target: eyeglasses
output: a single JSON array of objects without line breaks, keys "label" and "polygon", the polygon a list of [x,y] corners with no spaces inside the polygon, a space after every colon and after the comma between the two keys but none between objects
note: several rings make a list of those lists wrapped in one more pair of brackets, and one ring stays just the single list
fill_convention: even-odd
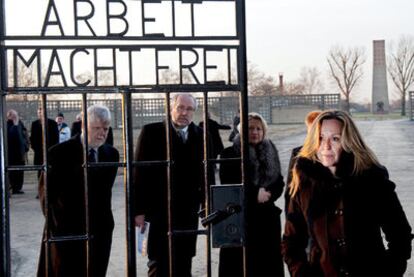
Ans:
[{"label": "eyeglasses", "polygon": [[185,112],[183,111],[190,113],[190,112],[194,112],[196,110],[192,107],[178,106],[174,108],[179,112]]}]

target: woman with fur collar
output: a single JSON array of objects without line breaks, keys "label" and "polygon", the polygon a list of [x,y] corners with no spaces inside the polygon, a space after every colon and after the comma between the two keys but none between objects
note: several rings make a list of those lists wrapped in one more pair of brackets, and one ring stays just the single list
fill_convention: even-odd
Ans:
[{"label": "woman with fur collar", "polygon": [[[290,197],[282,246],[284,258],[292,276],[402,276],[406,269],[407,260],[411,254],[411,229],[395,191],[395,184],[389,180],[387,171],[379,162],[375,155],[365,143],[354,123],[347,113],[340,111],[325,111],[316,118],[305,140],[304,145],[298,155],[290,185]],[[383,243],[382,232],[385,236],[387,247]]]},{"label": "woman with fur collar", "polygon": [[[277,149],[270,139],[266,139],[267,125],[262,116],[256,113],[249,113],[248,120],[249,159],[247,163],[246,182],[245,186],[248,208],[246,212],[246,222],[247,276],[284,276],[283,262],[280,247],[281,240],[280,209],[273,203],[282,195],[284,183]],[[243,276],[243,248],[221,248],[220,253],[219,276]],[[222,184],[234,184],[241,183],[241,163],[233,160],[220,165],[220,178]],[[233,139],[233,146],[226,148],[221,154],[222,159],[241,157],[241,146],[239,134]]]}]

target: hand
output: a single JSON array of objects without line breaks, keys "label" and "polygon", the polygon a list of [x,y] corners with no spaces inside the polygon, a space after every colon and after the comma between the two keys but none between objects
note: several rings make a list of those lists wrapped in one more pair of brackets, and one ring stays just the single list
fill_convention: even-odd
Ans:
[{"label": "hand", "polygon": [[257,196],[258,203],[265,203],[265,202],[269,201],[270,197],[271,197],[271,193],[267,191],[264,188],[260,188],[258,194],[258,198]]},{"label": "hand", "polygon": [[140,227],[141,229],[141,233],[144,233],[146,228],[145,221],[145,215],[138,215],[136,216],[135,217],[135,225],[136,227]]}]

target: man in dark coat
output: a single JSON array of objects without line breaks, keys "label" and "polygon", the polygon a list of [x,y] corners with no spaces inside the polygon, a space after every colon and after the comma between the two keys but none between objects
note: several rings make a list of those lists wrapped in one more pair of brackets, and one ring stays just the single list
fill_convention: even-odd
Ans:
[{"label": "man in dark coat", "polygon": [[[7,129],[8,139],[7,143],[8,157],[8,165],[17,166],[25,165],[26,154],[29,149],[29,143],[28,139],[27,130],[23,123],[19,118],[18,113],[12,109],[7,112]],[[9,180],[9,184],[13,194],[20,194],[24,193],[22,189],[24,181],[24,171],[8,171]]]},{"label": "man in dark coat", "polygon": [[[213,156],[210,158],[217,158],[218,155],[223,151],[224,147],[220,134],[219,130],[221,129],[225,130],[229,130],[232,128],[228,125],[220,124],[216,121],[212,119],[210,113],[208,113],[208,133],[210,136],[211,141],[212,145],[212,150],[211,152]],[[199,123],[200,128],[203,128],[204,124],[203,120],[202,122]]]},{"label": "man in dark coat", "polygon": [[[42,126],[42,122],[43,112],[41,107],[39,107],[37,112],[38,114],[38,120],[32,122],[31,128],[30,141],[31,147],[34,152],[34,156],[33,165],[43,165],[43,146],[42,139],[43,135]],[[47,118],[47,133],[48,143],[47,148],[59,143],[59,132],[57,124],[54,120]],[[38,171],[38,178],[40,175],[41,171]]]},{"label": "man in dark coat", "polygon": [[[171,168],[171,208],[172,230],[197,230],[198,224],[198,212],[202,201],[204,184],[203,179],[203,137],[202,130],[192,122],[193,115],[196,108],[196,100],[191,94],[178,94],[173,97],[171,107],[171,131],[170,135],[172,163]],[[149,238],[148,245],[149,266],[148,276],[169,276],[168,225],[167,178],[167,166],[163,164],[155,165],[135,168],[135,187],[136,191],[135,222],[138,227],[145,228],[145,221],[150,222]],[[136,161],[167,161],[166,122],[159,122],[144,126],[138,138],[135,156]],[[196,250],[196,235],[189,234],[172,236],[172,276],[191,276],[191,263]]]},{"label": "man in dark coat", "polygon": [[[112,188],[117,172],[117,166],[101,167],[92,167],[88,169],[88,181],[87,185],[88,193],[88,210],[85,205],[84,162],[84,148],[82,135],[77,135],[69,140],[53,147],[49,151],[50,167],[47,178],[48,224],[45,228],[38,270],[38,276],[45,276],[46,263],[45,258],[46,248],[48,243],[46,238],[59,238],[59,236],[80,236],[86,234],[85,213],[89,212],[89,247],[90,252],[89,269],[90,276],[105,276],[109,261],[114,223],[111,207]],[[119,162],[119,152],[111,146],[104,143],[106,139],[110,122],[110,112],[105,106],[95,105],[88,108],[88,162]],[[50,243],[50,263],[52,276],[87,276],[86,269],[87,255],[86,240],[68,241],[54,242]],[[46,213],[46,189],[42,174],[39,189],[39,193],[44,213]]]},{"label": "man in dark coat", "polygon": [[72,136],[76,136],[77,134],[81,134],[82,128],[81,129],[82,123],[82,113],[80,113],[76,115],[76,120],[72,123],[71,130],[71,134]]}]

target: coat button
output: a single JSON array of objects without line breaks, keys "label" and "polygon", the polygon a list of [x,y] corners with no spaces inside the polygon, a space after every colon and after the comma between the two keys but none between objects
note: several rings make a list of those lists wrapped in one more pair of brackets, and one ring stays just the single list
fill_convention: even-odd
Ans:
[{"label": "coat button", "polygon": [[336,209],[335,211],[335,215],[337,215],[342,216],[343,214],[343,209]]},{"label": "coat button", "polygon": [[343,239],[337,239],[337,242],[338,246],[342,247],[346,246],[346,242],[345,239],[341,238]]}]

